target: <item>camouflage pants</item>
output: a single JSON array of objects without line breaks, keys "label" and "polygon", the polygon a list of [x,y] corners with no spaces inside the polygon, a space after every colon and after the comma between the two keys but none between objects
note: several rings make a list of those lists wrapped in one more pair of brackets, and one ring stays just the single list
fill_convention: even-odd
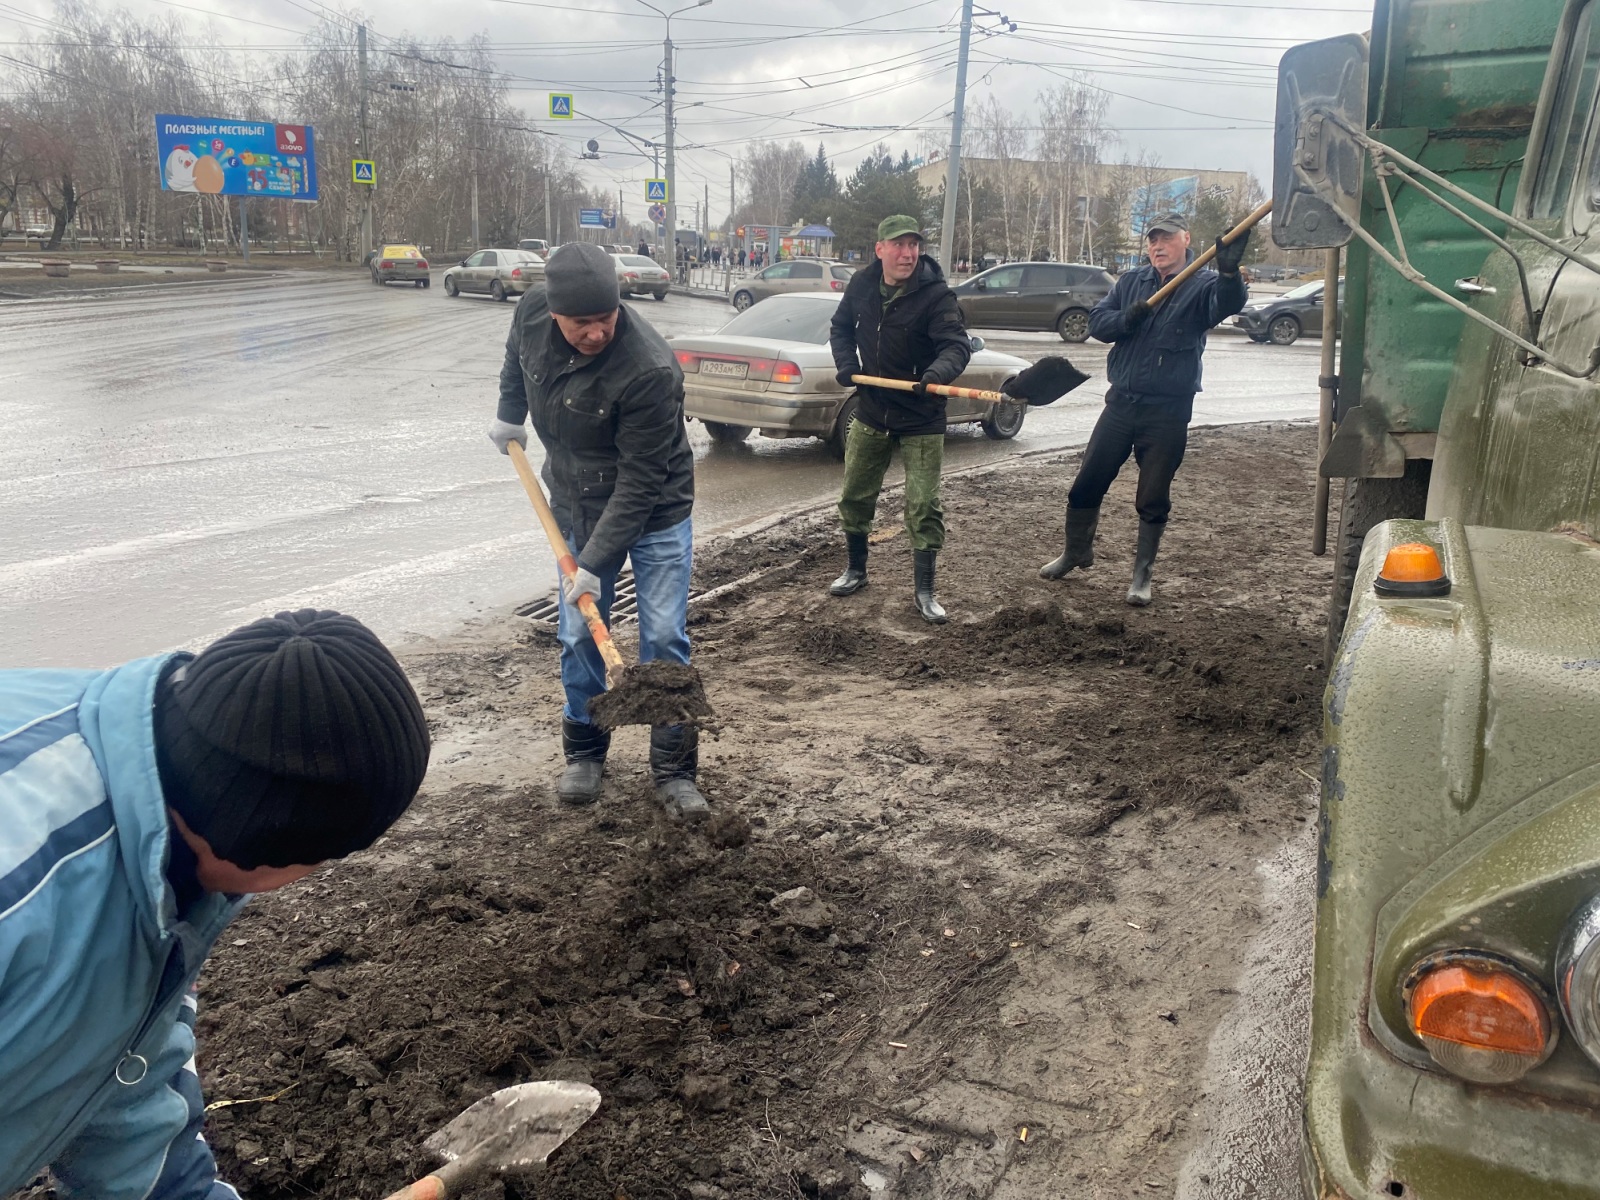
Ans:
[{"label": "camouflage pants", "polygon": [[870,533],[882,484],[895,444],[899,443],[905,474],[905,525],[915,550],[941,550],[945,533],[940,491],[944,434],[904,436],[880,432],[857,420],[850,426],[845,451],[845,474],[839,509],[843,529],[850,533]]}]

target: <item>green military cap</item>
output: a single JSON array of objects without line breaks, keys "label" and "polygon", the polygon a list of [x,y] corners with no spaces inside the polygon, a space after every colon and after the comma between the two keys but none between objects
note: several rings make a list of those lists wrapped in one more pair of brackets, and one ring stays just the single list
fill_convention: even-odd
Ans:
[{"label": "green military cap", "polygon": [[908,234],[914,234],[921,238],[922,236],[919,222],[912,216],[900,214],[887,217],[880,222],[877,231],[877,241],[889,241]]}]

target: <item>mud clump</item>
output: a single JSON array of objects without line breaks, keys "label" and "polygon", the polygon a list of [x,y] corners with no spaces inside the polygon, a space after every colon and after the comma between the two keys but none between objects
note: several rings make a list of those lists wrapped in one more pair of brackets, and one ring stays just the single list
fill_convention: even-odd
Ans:
[{"label": "mud clump", "polygon": [[801,653],[811,661],[824,665],[829,665],[857,655],[862,647],[862,637],[857,631],[828,625],[808,625],[800,633],[797,640]]},{"label": "mud clump", "polygon": [[590,701],[589,715],[595,724],[608,731],[627,725],[686,725],[713,729],[714,711],[706,696],[702,679],[698,671],[689,665],[657,660],[628,667],[618,685]]}]

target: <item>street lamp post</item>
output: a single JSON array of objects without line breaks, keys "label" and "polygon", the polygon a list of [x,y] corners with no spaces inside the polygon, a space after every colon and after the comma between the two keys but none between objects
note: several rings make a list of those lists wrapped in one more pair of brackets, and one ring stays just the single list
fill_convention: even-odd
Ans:
[{"label": "street lamp post", "polygon": [[665,176],[667,187],[666,218],[666,235],[663,241],[662,252],[668,259],[663,265],[675,278],[676,266],[676,227],[675,144],[674,113],[674,50],[670,34],[671,17],[689,9],[708,5],[713,0],[700,0],[667,12],[644,0],[636,1],[662,16],[666,24],[664,50]]}]

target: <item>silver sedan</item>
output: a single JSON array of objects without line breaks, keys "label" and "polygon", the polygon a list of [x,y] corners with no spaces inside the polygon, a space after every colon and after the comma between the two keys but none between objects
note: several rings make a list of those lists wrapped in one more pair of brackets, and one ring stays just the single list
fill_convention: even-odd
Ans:
[{"label": "silver sedan", "polygon": [[[778,295],[738,315],[713,334],[676,336],[668,339],[685,375],[685,415],[702,420],[715,442],[743,442],[754,429],[769,438],[816,437],[830,442],[840,454],[858,403],[855,391],[839,385],[828,342],[829,326],[841,300],[828,292]],[[1027,409],[1025,402],[995,404],[951,398],[947,403],[947,424],[980,422],[989,438],[1010,439],[1020,431]],[[1030,364],[1021,358],[984,349],[981,339],[973,338],[974,353],[957,386],[995,390]]]},{"label": "silver sedan", "polygon": [[667,272],[651,259],[635,254],[613,254],[612,258],[616,264],[619,289],[623,296],[649,293],[658,301],[664,301],[670,289],[670,278]]},{"label": "silver sedan", "polygon": [[498,301],[504,301],[544,282],[544,261],[536,252],[511,249],[484,249],[475,252],[445,271],[444,288],[451,298],[463,293],[486,294]]}]

